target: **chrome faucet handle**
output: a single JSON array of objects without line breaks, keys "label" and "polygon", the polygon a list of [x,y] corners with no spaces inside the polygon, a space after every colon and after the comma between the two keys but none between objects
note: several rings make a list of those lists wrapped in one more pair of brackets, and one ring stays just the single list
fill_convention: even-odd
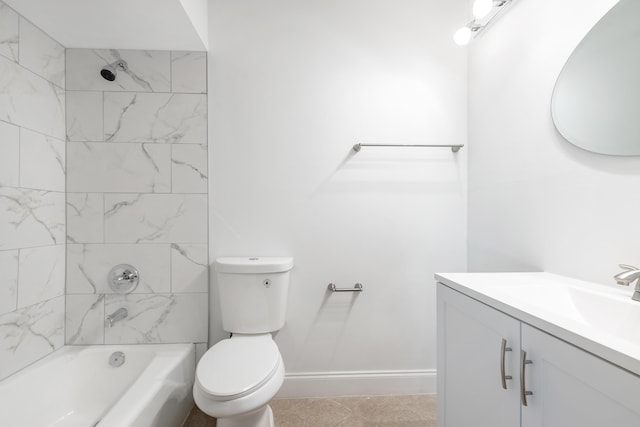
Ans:
[{"label": "chrome faucet handle", "polygon": [[614,275],[613,277],[619,285],[629,286],[633,281],[638,280],[636,284],[636,290],[640,292],[640,269],[636,268],[636,267],[624,264],[620,264],[618,266],[624,270]]},{"label": "chrome faucet handle", "polygon": [[632,299],[640,302],[640,270],[636,267],[624,264],[619,264],[619,267],[625,271],[622,271],[613,276],[613,277],[618,285],[629,286],[632,282],[636,281],[634,293]]},{"label": "chrome faucet handle", "polygon": [[138,285],[140,278],[140,274],[136,268],[128,264],[119,264],[111,269],[108,275],[108,282],[111,289],[116,293],[124,294],[132,292]]},{"label": "chrome faucet handle", "polygon": [[125,281],[133,281],[139,277],[136,273],[129,270],[125,270],[122,274],[123,275],[119,276],[115,277],[115,278],[118,282]]}]

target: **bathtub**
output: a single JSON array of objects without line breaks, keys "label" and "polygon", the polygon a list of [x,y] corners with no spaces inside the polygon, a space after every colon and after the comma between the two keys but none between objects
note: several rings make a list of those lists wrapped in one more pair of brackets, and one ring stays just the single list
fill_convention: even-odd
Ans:
[{"label": "bathtub", "polygon": [[[192,389],[195,372],[195,353],[193,344],[167,344],[156,345],[66,346],[10,377],[0,383],[0,426],[8,427],[180,427],[193,406]],[[118,367],[111,366],[109,362],[110,356],[117,351],[125,354],[124,363]]]}]

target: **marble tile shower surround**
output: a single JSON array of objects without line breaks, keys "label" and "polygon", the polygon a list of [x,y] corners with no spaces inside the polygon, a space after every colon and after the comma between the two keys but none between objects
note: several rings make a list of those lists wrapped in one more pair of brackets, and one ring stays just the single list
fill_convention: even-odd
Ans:
[{"label": "marble tile shower surround", "polygon": [[[208,310],[207,215],[207,132],[206,53],[180,52],[67,49],[67,225],[66,344],[111,344],[188,342],[203,343],[207,341]],[[106,280],[109,269],[120,262],[134,265],[140,271],[140,282],[135,291],[127,295],[114,294]],[[116,82],[107,82],[98,75],[101,67],[118,59],[126,60],[128,71],[118,71]],[[105,316],[121,307],[128,308],[129,316],[109,328],[105,327]]]},{"label": "marble tile shower surround", "polygon": [[64,342],[65,276],[65,176],[66,172],[65,135],[65,50],[59,43],[0,1],[0,273],[0,380],[62,346]]},{"label": "marble tile shower surround", "polygon": [[[207,202],[206,53],[189,52],[166,52],[66,49],[0,1],[0,237],[0,353],[0,380],[67,343],[76,344],[164,342],[207,342]],[[142,280],[137,290],[131,295],[114,295],[104,280],[111,265],[128,261],[140,268]],[[120,73],[115,83],[105,82],[99,75],[100,67],[117,59],[127,60],[130,70]],[[107,331],[103,326],[106,314],[122,306],[128,307],[130,316]],[[65,295],[65,272],[68,276]]]}]

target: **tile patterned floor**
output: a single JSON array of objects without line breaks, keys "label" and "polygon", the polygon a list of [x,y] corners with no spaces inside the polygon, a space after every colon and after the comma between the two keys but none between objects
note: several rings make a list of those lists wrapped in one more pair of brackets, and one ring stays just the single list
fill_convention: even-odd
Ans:
[{"label": "tile patterned floor", "polygon": [[[436,395],[412,395],[408,396],[343,397],[335,398],[278,399],[271,402],[271,406],[273,410],[276,427],[436,427]],[[212,427],[216,425],[215,419],[209,417],[194,407],[189,417],[183,427]]]}]

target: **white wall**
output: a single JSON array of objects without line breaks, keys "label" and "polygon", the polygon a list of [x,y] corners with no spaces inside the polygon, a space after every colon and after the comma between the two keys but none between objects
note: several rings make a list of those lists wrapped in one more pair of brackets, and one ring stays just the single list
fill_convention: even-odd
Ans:
[{"label": "white wall", "polygon": [[[301,395],[410,392],[432,390],[435,371],[435,300],[433,272],[466,269],[466,150],[454,154],[448,149],[364,149],[355,155],[350,151],[354,142],[432,144],[466,143],[466,51],[453,45],[451,34],[468,16],[468,1],[405,0],[251,1],[214,0],[210,4],[209,107],[210,143],[210,257],[237,255],[290,255],[295,257],[287,324],[276,337],[289,375],[283,395]],[[215,276],[213,274],[210,345],[226,336],[220,326]],[[347,288],[362,281],[365,291],[359,295],[326,293],[330,281]]]},{"label": "white wall", "polygon": [[550,114],[550,99],[556,78],[574,48],[593,25],[617,1],[613,0],[561,0],[550,2],[518,0],[502,18],[480,38],[473,42],[470,61],[469,186],[469,271],[542,270],[605,283],[613,283],[611,276],[618,271],[617,263],[639,264],[640,260],[640,228],[637,224],[640,210],[640,198],[635,196],[640,186],[640,158],[609,157],[584,151],[567,142],[555,131]]}]

